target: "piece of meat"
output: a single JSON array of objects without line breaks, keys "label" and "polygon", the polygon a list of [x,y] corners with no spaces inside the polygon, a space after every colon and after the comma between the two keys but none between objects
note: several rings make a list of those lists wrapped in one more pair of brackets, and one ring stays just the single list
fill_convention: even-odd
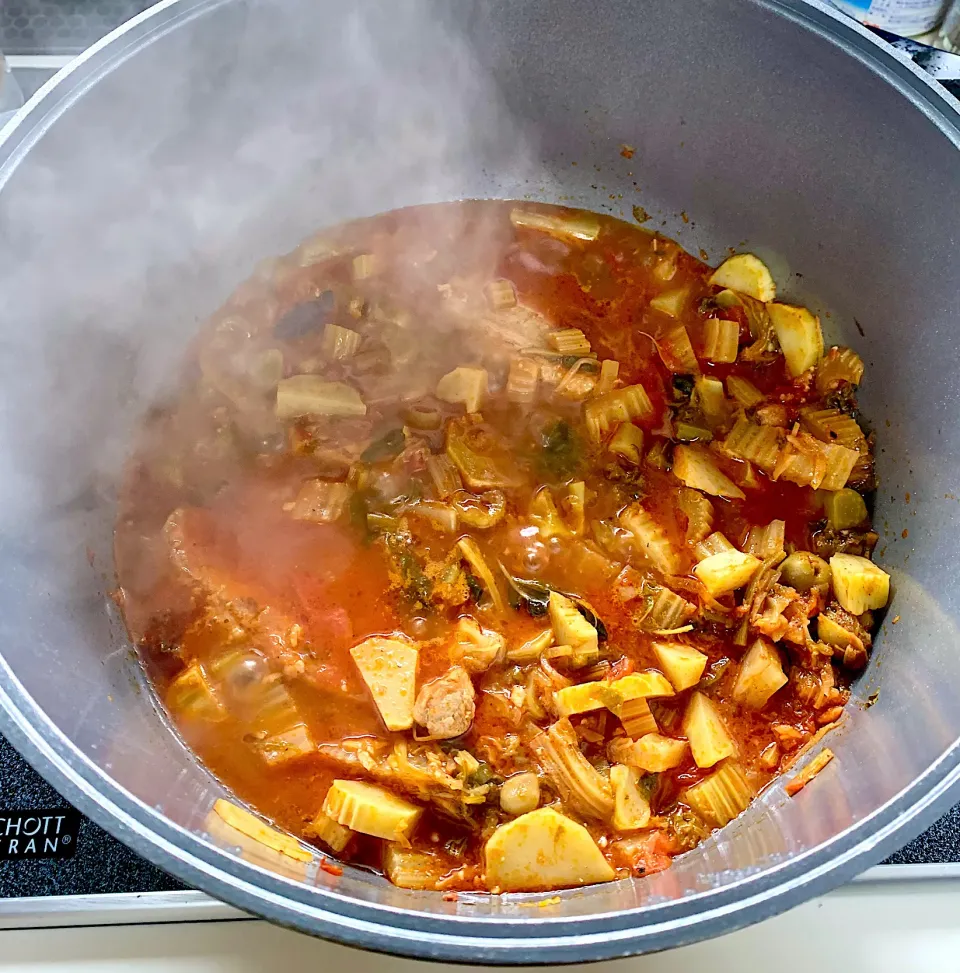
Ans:
[{"label": "piece of meat", "polygon": [[460,736],[468,731],[474,720],[476,708],[475,691],[470,677],[462,667],[454,666],[444,675],[425,684],[419,691],[414,708],[414,720],[426,729],[433,739],[449,739]]}]

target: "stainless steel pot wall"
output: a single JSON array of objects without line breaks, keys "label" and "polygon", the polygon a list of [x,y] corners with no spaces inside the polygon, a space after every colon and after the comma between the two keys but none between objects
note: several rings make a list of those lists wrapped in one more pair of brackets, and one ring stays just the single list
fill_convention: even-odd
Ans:
[{"label": "stainless steel pot wall", "polygon": [[[960,329],[960,112],[920,72],[824,6],[791,0],[705,0],[515,3],[367,0],[363,4],[168,0],[108,38],[39,93],[0,144],[0,275],[3,297],[0,439],[0,728],[69,799],[132,847],[186,881],[251,911],[342,942],[415,956],[493,963],[560,962],[603,958],[679,945],[761,919],[839,883],[905,841],[948,806],[960,768],[960,597],[955,579],[960,525]],[[189,755],[152,704],[112,603],[111,534],[115,486],[131,428],[156,394],[193,329],[260,257],[287,249],[313,229],[339,219],[433,199],[527,195],[629,214],[635,202],[696,253],[746,244],[770,260],[789,297],[830,310],[829,327],[860,348],[869,364],[862,406],[879,431],[881,558],[895,578],[896,598],[856,698],[880,694],[869,712],[854,704],[843,728],[829,739],[838,759],[793,801],[776,786],[742,819],[656,877],[563,894],[558,904],[531,910],[517,897],[441,896],[400,890],[352,868],[341,877],[237,847],[207,822],[220,785]]]}]

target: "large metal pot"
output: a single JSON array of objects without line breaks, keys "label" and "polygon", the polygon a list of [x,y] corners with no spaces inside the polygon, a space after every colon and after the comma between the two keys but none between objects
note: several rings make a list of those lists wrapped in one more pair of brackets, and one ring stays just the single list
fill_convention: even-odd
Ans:
[{"label": "large metal pot", "polygon": [[[960,227],[960,111],[916,68],[822,5],[791,0],[706,0],[510,3],[366,0],[364,4],[166,0],[106,39],[63,72],[23,109],[0,146],[3,324],[0,436],[0,729],[68,798],[131,847],[198,888],[268,918],[343,942],[413,956],[499,963],[583,961],[659,949],[718,934],[778,912],[842,882],[914,835],[958,797],[960,716],[957,560],[960,525]],[[563,894],[557,904],[531,910],[511,898],[413,893],[351,868],[342,876],[239,853],[204,824],[220,786],[186,751],[150,700],[110,597],[114,487],[131,428],[155,395],[194,328],[261,256],[285,250],[318,226],[406,204],[450,198],[526,195],[620,212],[639,204],[691,249],[717,257],[744,242],[770,261],[791,297],[830,311],[829,328],[861,349],[869,365],[862,406],[878,432],[880,557],[895,578],[896,596],[869,669],[860,682],[846,722],[829,740],[838,760],[793,801],[775,786],[742,819],[658,876]]]}]

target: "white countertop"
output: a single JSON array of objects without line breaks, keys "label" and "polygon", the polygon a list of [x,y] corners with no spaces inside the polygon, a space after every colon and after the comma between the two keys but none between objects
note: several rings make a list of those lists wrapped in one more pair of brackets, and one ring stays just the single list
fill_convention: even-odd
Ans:
[{"label": "white countertop", "polygon": [[[960,971],[960,878],[930,878],[923,880],[858,882],[759,925],[715,940],[652,956],[597,965],[613,973],[628,971],[670,973],[745,973],[763,966],[777,973],[830,973],[835,970],[845,973],[935,973]],[[225,973],[297,973],[302,970],[320,973],[434,973],[453,968],[379,956],[332,945],[252,919],[222,921],[74,928],[22,929],[0,932],[0,973]]]}]

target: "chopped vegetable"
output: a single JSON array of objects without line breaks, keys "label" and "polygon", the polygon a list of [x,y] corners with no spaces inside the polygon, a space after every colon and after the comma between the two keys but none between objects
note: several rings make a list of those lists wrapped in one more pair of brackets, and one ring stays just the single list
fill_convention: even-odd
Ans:
[{"label": "chopped vegetable", "polygon": [[379,785],[365,782],[348,780],[334,780],[325,798],[323,812],[339,824],[356,832],[403,843],[407,843],[422,814],[422,809]]},{"label": "chopped vegetable", "polygon": [[451,663],[463,667],[468,673],[479,674],[500,663],[505,655],[505,642],[503,636],[496,632],[482,627],[476,620],[469,616],[460,616],[457,621],[450,650]]},{"label": "chopped vegetable", "polygon": [[335,853],[341,853],[352,839],[354,832],[336,822],[322,811],[319,811],[310,823],[306,830],[308,834],[320,840]]},{"label": "chopped vegetable", "polygon": [[427,456],[426,467],[437,494],[441,499],[446,500],[463,489],[463,484],[457,468],[446,454]]},{"label": "chopped vegetable", "polygon": [[440,856],[406,847],[401,841],[391,841],[386,844],[383,857],[383,869],[388,879],[397,887],[414,890],[434,890],[451,869],[449,863],[444,861]]},{"label": "chopped vegetable", "polygon": [[485,285],[484,290],[488,303],[493,311],[514,307],[517,303],[517,294],[513,282],[507,279],[496,279]]},{"label": "chopped vegetable", "polygon": [[674,451],[673,472],[685,485],[711,495],[732,499],[745,499],[745,493],[719,469],[707,450],[702,447],[690,445],[678,445]]},{"label": "chopped vegetable", "polygon": [[551,808],[540,808],[500,826],[487,843],[485,850],[486,875],[490,884],[496,891],[511,892],[546,890],[587,885],[614,880],[615,874],[586,829]]},{"label": "chopped vegetable", "polygon": [[736,752],[736,747],[714,702],[701,692],[693,692],[683,716],[683,730],[689,741],[695,762],[699,768],[708,768]]},{"label": "chopped vegetable", "polygon": [[763,560],[781,555],[785,552],[785,520],[774,520],[764,527],[757,526],[750,528],[743,546],[744,551],[753,555]]},{"label": "chopped vegetable", "polygon": [[866,505],[861,495],[852,489],[845,488],[834,492],[828,492],[824,497],[824,510],[827,516],[828,526],[835,530],[845,530],[860,526],[867,522],[869,518]]},{"label": "chopped vegetable", "polygon": [[832,575],[833,589],[842,608],[854,615],[861,615],[866,611],[879,609],[886,606],[890,595],[890,576],[866,558],[852,554],[838,553],[831,557],[829,563]]},{"label": "chopped vegetable", "polygon": [[529,745],[553,787],[572,811],[587,818],[607,820],[612,816],[614,805],[613,794],[609,781],[588,761],[579,748],[578,736],[567,718],[561,718],[547,729],[540,732],[530,740]]},{"label": "chopped vegetable", "polygon": [[828,747],[821,751],[786,785],[785,789],[788,796],[793,797],[820,773],[834,758],[834,753]]},{"label": "chopped vegetable", "polygon": [[427,501],[421,500],[408,508],[408,513],[413,516],[432,525],[435,529],[445,533],[456,533],[459,526],[459,518],[457,509],[452,504],[435,501]]},{"label": "chopped vegetable", "polygon": [[592,711],[606,707],[610,697],[604,684],[597,682],[592,682],[566,687],[553,693],[554,705],[559,716],[564,717]]},{"label": "chopped vegetable", "polygon": [[682,375],[697,374],[700,370],[696,355],[686,327],[679,322],[665,330],[656,344],[657,349],[664,364],[671,372]]},{"label": "chopped vegetable", "polygon": [[666,575],[678,574],[679,568],[679,554],[671,542],[664,528],[638,503],[632,503],[621,512],[618,519],[621,527],[632,535],[631,546],[639,557],[650,562],[656,570]]},{"label": "chopped vegetable", "polygon": [[680,692],[696,685],[700,680],[707,663],[707,656],[693,647],[677,642],[653,641],[652,648],[658,662],[675,689]]},{"label": "chopped vegetable", "polygon": [[727,455],[754,463],[762,470],[768,474],[772,473],[780,455],[781,443],[781,433],[776,428],[758,425],[742,416],[735,424],[723,444],[723,450]]},{"label": "chopped vegetable", "polygon": [[709,361],[715,363],[731,363],[736,361],[739,342],[739,325],[734,321],[718,318],[710,318],[705,322],[704,331],[704,345],[703,356]]},{"label": "chopped vegetable", "polygon": [[702,781],[684,791],[683,798],[702,818],[717,827],[723,827],[745,810],[754,796],[754,790],[750,786],[740,767],[735,763],[728,760],[717,770]]},{"label": "chopped vegetable", "polygon": [[640,466],[643,458],[643,444],[644,440],[643,431],[631,422],[625,422],[620,424],[609,444],[608,448],[611,452],[636,466]]},{"label": "chopped vegetable", "polygon": [[503,811],[512,815],[520,815],[528,813],[536,809],[540,802],[540,786],[539,781],[535,773],[527,771],[515,774],[505,780],[500,790],[500,805]]},{"label": "chopped vegetable", "polygon": [[733,591],[746,585],[761,565],[761,561],[752,555],[733,550],[711,555],[700,562],[692,568],[694,573],[714,597]]},{"label": "chopped vegetable", "polygon": [[686,516],[687,520],[685,539],[688,546],[697,545],[707,537],[713,531],[714,510],[710,501],[698,491],[689,488],[685,488],[679,492],[678,509]]},{"label": "chopped vegetable", "polygon": [[251,744],[252,748],[268,766],[275,767],[313,753],[317,748],[305,724],[299,723],[275,734],[254,740]]},{"label": "chopped vegetable", "polygon": [[209,722],[219,722],[227,717],[227,710],[219,700],[198,662],[193,662],[170,683],[165,700],[168,709],[174,714],[189,720],[203,720]]},{"label": "chopped vegetable", "polygon": [[474,575],[478,578],[490,597],[494,610],[502,615],[506,608],[500,588],[494,575],[476,542],[471,537],[463,537],[458,542],[458,547],[461,553],[468,563]]},{"label": "chopped vegetable", "polygon": [[546,649],[555,644],[555,639],[552,629],[546,629],[520,645],[507,650],[507,658],[511,663],[522,665],[537,661],[541,655]]},{"label": "chopped vegetable", "polygon": [[694,387],[694,400],[712,432],[729,422],[731,407],[725,396],[723,384],[719,379],[706,376],[697,376]]},{"label": "chopped vegetable", "polygon": [[654,717],[647,699],[643,697],[637,697],[632,699],[626,699],[611,708],[614,713],[620,720],[624,730],[631,739],[636,740],[658,730],[658,725]]},{"label": "chopped vegetable", "polygon": [[390,430],[366,448],[361,455],[361,461],[365,463],[374,463],[392,459],[401,453],[406,444],[406,438],[402,429],[398,428]]},{"label": "chopped vegetable", "polygon": [[776,296],[776,286],[768,267],[754,255],[749,253],[733,255],[721,264],[709,279],[709,283],[715,286],[731,289],[765,303],[773,301]]},{"label": "chopped vegetable", "polygon": [[674,695],[674,690],[670,682],[659,672],[655,670],[648,670],[641,672],[633,673],[607,683],[605,688],[609,699],[608,706],[616,713],[618,707],[622,702],[638,698],[654,698]]},{"label": "chopped vegetable", "polygon": [[636,419],[643,420],[653,418],[653,407],[648,395],[642,385],[636,384],[597,397],[586,404],[584,408],[584,416],[587,427],[595,441],[600,442],[615,424]]},{"label": "chopped vegetable", "polygon": [[594,214],[584,212],[576,213],[552,214],[534,210],[515,208],[510,213],[511,223],[516,227],[538,230],[562,238],[590,241],[596,240],[600,233],[600,222]]},{"label": "chopped vegetable", "polygon": [[360,673],[370,692],[387,729],[394,731],[409,729],[414,721],[415,684],[418,659],[418,648],[409,640],[404,638],[372,636],[349,650]]},{"label": "chopped vegetable", "polygon": [[554,591],[550,593],[548,611],[556,642],[560,645],[569,645],[572,651],[571,662],[572,667],[581,667],[593,664],[599,658],[598,631],[581,613],[576,604],[565,596]]},{"label": "chopped vegetable", "polygon": [[581,329],[571,328],[552,332],[548,335],[548,339],[556,351],[562,355],[579,356],[588,355],[591,350],[589,342]]},{"label": "chopped vegetable", "polygon": [[363,280],[371,277],[379,272],[381,263],[376,254],[370,253],[358,254],[353,258],[352,265],[353,276],[354,280]]},{"label": "chopped vegetable", "polygon": [[339,360],[351,358],[359,349],[361,341],[361,335],[357,332],[328,322],[324,330],[323,347],[324,354],[330,359]]},{"label": "chopped vegetable", "polygon": [[516,486],[520,481],[512,457],[500,441],[483,425],[454,420],[448,423],[446,431],[446,453],[451,462],[459,471],[465,484],[471,489],[481,491]]},{"label": "chopped vegetable", "polygon": [[298,861],[307,862],[312,860],[313,855],[291,836],[280,832],[265,823],[250,812],[220,797],[214,804],[214,811],[226,824],[245,835],[281,854]]},{"label": "chopped vegetable", "polygon": [[837,409],[822,409],[806,407],[800,410],[800,420],[804,428],[817,438],[826,443],[835,443],[859,451],[866,448],[866,438],[861,428],[853,417]]},{"label": "chopped vegetable", "polygon": [[850,348],[834,346],[827,353],[818,365],[815,376],[815,387],[819,395],[826,396],[845,385],[856,386],[860,384],[864,371],[864,364],[859,355]]},{"label": "chopped vegetable", "polygon": [[300,374],[283,380],[277,385],[276,416],[281,419],[290,419],[302,416],[362,416],[366,414],[367,408],[357,391],[343,382],[328,382],[316,375]]},{"label": "chopped vegetable", "polygon": [[689,745],[687,741],[674,739],[655,732],[651,732],[642,736],[632,744],[632,764],[647,773],[662,773],[682,765],[689,752]]},{"label": "chopped vegetable", "polygon": [[538,467],[544,476],[554,482],[567,480],[577,475],[583,461],[583,445],[580,438],[567,421],[557,420],[546,427],[539,436],[540,453],[538,457]]},{"label": "chopped vegetable", "polygon": [[651,308],[676,319],[681,316],[690,296],[690,291],[687,286],[666,291],[653,298],[650,302]]},{"label": "chopped vegetable", "polygon": [[562,538],[571,538],[574,532],[565,524],[557,508],[550,487],[542,487],[533,497],[530,502],[529,513],[530,522],[536,527],[540,538],[545,541],[555,537]]},{"label": "chopped vegetable", "polygon": [[784,672],[778,652],[770,642],[763,638],[757,638],[745,655],[739,666],[737,677],[732,690],[732,696],[739,703],[748,708],[758,710],[764,707],[771,696],[787,683],[787,677]]},{"label": "chopped vegetable", "polygon": [[469,414],[478,412],[487,394],[488,384],[488,376],[485,369],[461,366],[443,376],[438,383],[436,393],[438,398],[449,403],[462,403]]},{"label": "chopped vegetable", "polygon": [[540,375],[540,365],[535,359],[527,357],[515,357],[511,361],[507,384],[507,396],[509,401],[519,404],[531,404],[536,401]]},{"label": "chopped vegetable", "polygon": [[768,305],[768,311],[785,359],[789,375],[796,377],[815,366],[823,355],[824,347],[819,318],[807,309],[790,305],[773,303]]},{"label": "chopped vegetable", "polygon": [[745,409],[751,409],[764,402],[764,395],[748,380],[739,376],[731,375],[726,379],[727,390],[740,406]]},{"label": "chopped vegetable", "polygon": [[611,767],[610,778],[614,791],[613,827],[619,831],[639,830],[648,826],[651,816],[650,803],[641,793],[639,787],[640,774],[636,769],[620,764]]},{"label": "chopped vegetable", "polygon": [[604,359],[601,364],[599,377],[593,391],[595,395],[600,395],[605,394],[613,390],[619,375],[620,364],[617,360],[611,359]]},{"label": "chopped vegetable", "polygon": [[480,529],[488,529],[494,527],[503,520],[506,509],[506,498],[501,490],[492,490],[483,493],[479,497],[463,492],[459,492],[454,495],[452,502],[461,522],[468,526]]}]

